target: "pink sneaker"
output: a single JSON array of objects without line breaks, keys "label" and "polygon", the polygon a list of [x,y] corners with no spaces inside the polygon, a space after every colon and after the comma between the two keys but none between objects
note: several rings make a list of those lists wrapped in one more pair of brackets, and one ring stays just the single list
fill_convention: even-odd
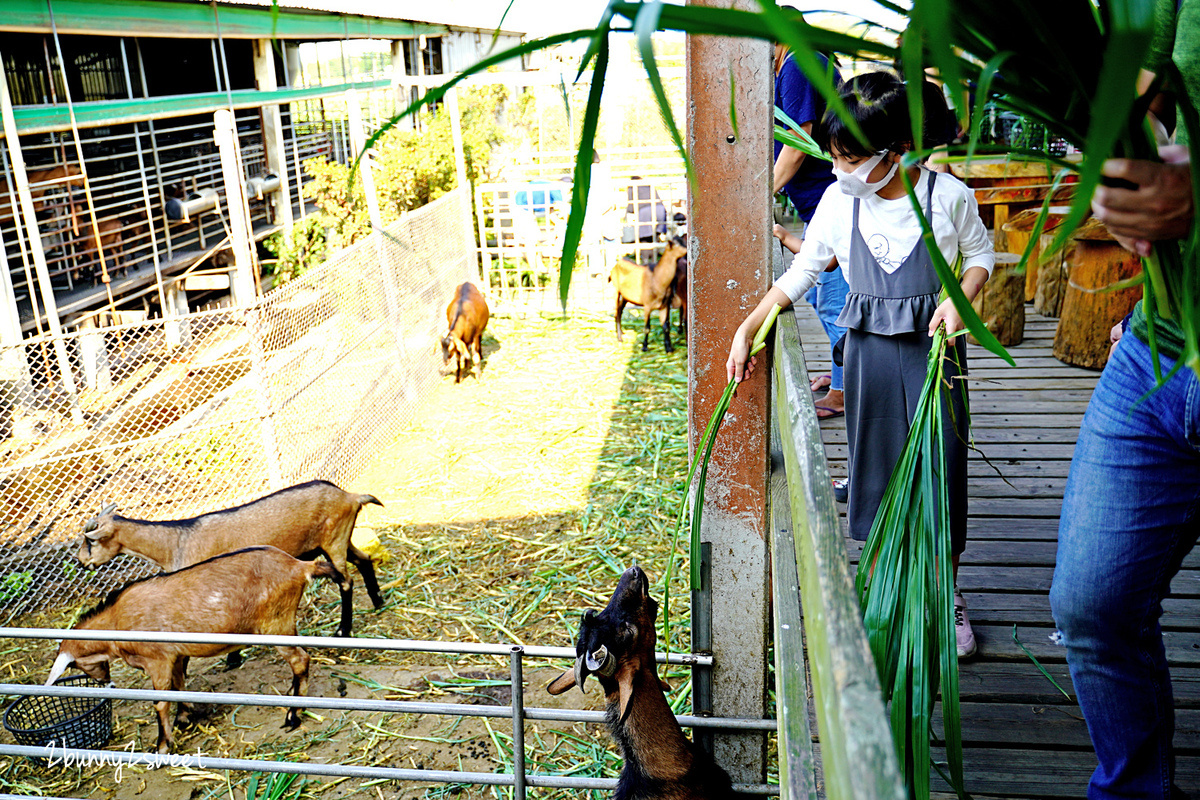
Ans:
[{"label": "pink sneaker", "polygon": [[959,589],[955,586],[953,598],[954,605],[957,654],[959,658],[969,658],[977,652],[977,643],[967,614],[966,603]]}]

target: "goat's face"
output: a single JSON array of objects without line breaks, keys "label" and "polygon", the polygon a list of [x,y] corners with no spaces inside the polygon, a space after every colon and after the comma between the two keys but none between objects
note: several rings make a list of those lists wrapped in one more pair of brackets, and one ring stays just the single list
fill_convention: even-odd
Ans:
[{"label": "goat's face", "polygon": [[442,352],[443,356],[443,364],[448,364],[451,358],[456,356],[470,360],[470,353],[465,343],[457,336],[451,333],[441,339]]},{"label": "goat's face", "polygon": [[654,670],[655,624],[659,605],[649,594],[649,579],[641,568],[636,565],[625,571],[606,608],[598,613],[593,610],[584,612],[576,645],[577,658],[573,669],[565,671],[547,687],[550,694],[559,694],[576,685],[583,691],[587,675],[595,675],[608,697],[618,692],[621,718],[625,718],[634,673],[645,665]]},{"label": "goat's face", "polygon": [[97,516],[87,521],[84,526],[77,557],[84,565],[95,567],[104,564],[121,552],[121,544],[115,540],[114,520],[116,508],[115,504],[109,504],[102,509]]}]

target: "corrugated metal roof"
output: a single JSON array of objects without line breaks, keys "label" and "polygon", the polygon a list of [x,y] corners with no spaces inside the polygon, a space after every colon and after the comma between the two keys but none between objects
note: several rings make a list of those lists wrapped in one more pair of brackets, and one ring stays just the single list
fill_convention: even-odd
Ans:
[{"label": "corrugated metal roof", "polygon": [[[496,3],[496,13],[482,15],[468,7],[459,7],[449,3],[432,3],[427,0],[416,2],[412,0],[280,0],[279,8],[342,14],[347,14],[444,26],[452,30],[494,33],[506,3]],[[269,8],[273,5],[271,0],[219,0],[219,5],[239,5]],[[502,27],[498,34],[508,36],[522,36],[525,32]]]}]

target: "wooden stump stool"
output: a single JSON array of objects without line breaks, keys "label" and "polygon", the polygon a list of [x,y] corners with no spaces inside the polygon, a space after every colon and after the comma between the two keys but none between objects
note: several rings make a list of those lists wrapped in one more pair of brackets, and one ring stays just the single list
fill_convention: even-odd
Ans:
[{"label": "wooden stump stool", "polygon": [[[1071,239],[1060,250],[1050,255],[1038,268],[1033,302],[1035,310],[1044,316],[1055,318],[1059,317],[1069,277],[1069,271],[1075,251],[1076,243]],[[1052,244],[1056,234],[1042,234],[1039,246],[1041,253],[1048,252]]]},{"label": "wooden stump stool", "polygon": [[[1003,226],[1006,235],[1004,242],[1007,251],[1022,255],[1029,243],[1033,228],[1040,213],[1041,208],[1028,208],[1011,217]],[[1039,261],[1042,246],[1040,236],[1039,241],[1034,246],[1025,269],[1024,284],[1024,302],[1031,302],[1035,299]],[[1051,206],[1041,233],[1052,233],[1069,212],[1070,206]]]},{"label": "wooden stump stool", "polygon": [[[1025,320],[1024,295],[1024,276],[1015,271],[1021,256],[1011,253],[997,252],[994,272],[971,304],[989,331],[993,333],[1002,345],[1009,346],[1021,344]],[[969,341],[978,344],[975,338],[969,335]]]},{"label": "wooden stump stool", "polygon": [[1117,290],[1105,290],[1110,286],[1141,274],[1142,267],[1140,258],[1121,247],[1111,236],[1103,225],[1093,220],[1081,227],[1073,236],[1076,245],[1070,268],[1070,279],[1067,284],[1053,347],[1054,356],[1065,363],[1099,370],[1106,364],[1110,344],[1109,333],[1112,327],[1130,312],[1142,295],[1141,286]]}]

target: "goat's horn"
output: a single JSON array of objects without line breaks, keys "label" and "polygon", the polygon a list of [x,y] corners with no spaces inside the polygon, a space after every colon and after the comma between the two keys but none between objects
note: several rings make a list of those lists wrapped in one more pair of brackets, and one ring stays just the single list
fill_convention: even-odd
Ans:
[{"label": "goat's horn", "polygon": [[583,693],[586,693],[584,669],[584,656],[580,656],[575,660],[574,671],[576,684]]},{"label": "goat's horn", "polygon": [[102,507],[97,516],[97,518],[101,517],[113,512],[117,509],[117,503],[107,503]]},{"label": "goat's horn", "polygon": [[607,677],[611,677],[615,674],[616,668],[616,658],[607,650],[606,646],[602,645],[594,652],[585,656],[585,665],[590,672],[596,673]]},{"label": "goat's horn", "polygon": [[74,662],[74,658],[68,653],[64,652],[60,652],[57,656],[48,679],[45,684],[47,686],[53,685],[69,666]]}]

